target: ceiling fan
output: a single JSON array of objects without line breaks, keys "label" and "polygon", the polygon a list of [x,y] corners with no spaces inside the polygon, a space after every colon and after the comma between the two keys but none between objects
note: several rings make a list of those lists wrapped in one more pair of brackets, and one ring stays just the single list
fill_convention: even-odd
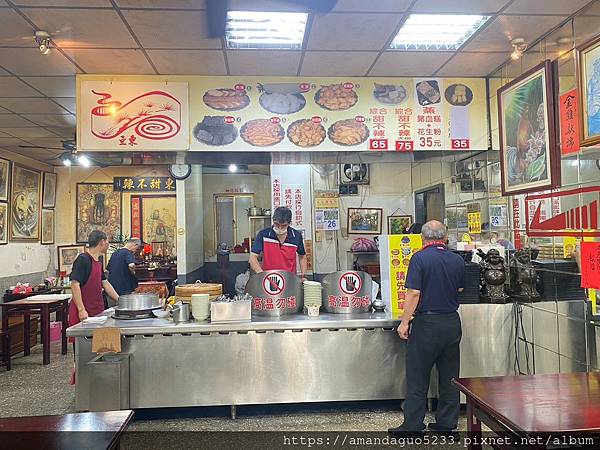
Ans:
[{"label": "ceiling fan", "polygon": [[62,141],[62,147],[29,146],[25,145],[19,145],[20,148],[40,149],[51,150],[64,150],[58,156],[44,160],[44,162],[51,163],[57,160],[61,161],[65,166],[78,165],[86,167],[93,165],[103,168],[113,165],[119,165],[123,161],[119,160],[110,161],[104,158],[90,157],[83,154],[77,154],[77,147],[75,139],[67,139]]},{"label": "ceiling fan", "polygon": [[[221,38],[225,37],[227,15],[229,3],[229,0],[207,0],[206,4],[209,35],[212,38]],[[276,0],[286,3],[291,3],[300,5],[309,11],[320,13],[327,13],[331,11],[338,0]]]}]

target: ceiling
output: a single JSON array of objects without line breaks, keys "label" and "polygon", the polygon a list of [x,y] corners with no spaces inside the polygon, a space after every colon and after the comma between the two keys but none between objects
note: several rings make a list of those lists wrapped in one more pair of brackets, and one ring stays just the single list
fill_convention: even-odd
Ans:
[{"label": "ceiling", "polygon": [[[232,75],[319,76],[487,76],[507,59],[511,50],[510,39],[521,36],[529,43],[536,41],[582,8],[599,0],[339,0],[330,14],[310,16],[303,50],[226,50],[222,39],[208,39],[204,0],[0,0],[0,148],[41,160],[50,160],[62,152],[47,147],[61,147],[61,140],[74,138],[75,131],[75,73]],[[420,52],[386,51],[387,47],[410,12],[437,13],[479,13],[493,16],[458,52]],[[280,0],[230,0],[230,10],[302,11],[296,5]],[[48,56],[41,55],[33,40],[35,29],[51,32],[55,47]],[[586,12],[595,23],[600,19],[600,8],[595,7]],[[23,149],[21,145],[42,146],[38,149]]]}]

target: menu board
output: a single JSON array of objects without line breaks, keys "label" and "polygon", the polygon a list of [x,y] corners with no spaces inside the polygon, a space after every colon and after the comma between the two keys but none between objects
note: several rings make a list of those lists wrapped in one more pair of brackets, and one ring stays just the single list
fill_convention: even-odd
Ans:
[{"label": "menu board", "polygon": [[398,151],[487,149],[488,145],[486,120],[487,114],[484,79],[406,78],[310,78],[192,77],[190,81],[190,112],[191,150],[202,151]]},{"label": "menu board", "polygon": [[[121,116],[106,108],[107,102],[123,108],[133,99],[141,98],[152,83],[161,87],[160,91],[179,99],[189,98],[189,116],[186,102],[181,100],[181,115],[168,103],[169,122],[178,123],[177,137],[165,134],[154,135],[166,127],[145,127],[145,134],[139,136],[132,132],[111,132],[114,142],[107,146],[105,137],[107,125],[102,122],[96,141],[86,139],[95,125],[78,121],[79,143],[81,150],[121,150],[188,149],[192,151],[257,151],[274,152],[325,151],[393,151],[404,152],[438,150],[488,150],[487,108],[485,78],[440,78],[296,77],[215,77],[174,75],[160,76],[104,75],[77,75],[78,116],[86,117],[93,108],[101,110],[103,120]],[[147,105],[162,107],[165,101],[145,100],[130,113],[145,120]],[[187,142],[172,141],[183,134],[188,137]],[[91,94],[90,86],[103,95]],[[190,90],[173,93],[181,86]]]}]

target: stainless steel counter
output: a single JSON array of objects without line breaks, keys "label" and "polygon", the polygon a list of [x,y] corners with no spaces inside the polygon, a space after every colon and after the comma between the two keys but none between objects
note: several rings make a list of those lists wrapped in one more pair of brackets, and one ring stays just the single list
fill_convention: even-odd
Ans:
[{"label": "stainless steel counter", "polygon": [[[400,399],[404,398],[405,388],[404,360],[406,344],[397,335],[395,328],[399,321],[385,313],[349,315],[324,314],[315,318],[299,315],[277,318],[255,317],[252,322],[224,324],[197,322],[176,325],[167,319],[129,320],[115,320],[109,317],[104,324],[80,324],[70,328],[67,334],[76,339],[76,406],[78,410],[98,409],[90,397],[91,386],[112,384],[97,378],[111,371],[98,371],[102,364],[89,364],[96,355],[91,352],[93,330],[102,327],[119,327],[122,335],[122,352],[127,355],[127,372],[128,394],[127,405],[132,408],[168,407]],[[512,322],[512,305],[461,305],[460,312],[463,324],[461,376],[512,374],[514,337]],[[433,382],[430,395],[435,397],[437,389]],[[93,398],[103,398],[96,393]]]},{"label": "stainless steel counter", "polygon": [[317,317],[309,317],[303,314],[297,314],[279,317],[263,317],[253,316],[252,322],[239,322],[214,324],[207,321],[176,324],[167,319],[120,320],[111,318],[112,312],[103,314],[110,316],[104,324],[87,324],[81,323],[68,329],[67,336],[92,336],[94,328],[119,327],[122,335],[135,335],[173,333],[203,333],[281,330],[324,329],[375,327],[393,327],[398,325],[399,321],[387,313],[357,314],[352,315],[334,314],[322,314]]}]

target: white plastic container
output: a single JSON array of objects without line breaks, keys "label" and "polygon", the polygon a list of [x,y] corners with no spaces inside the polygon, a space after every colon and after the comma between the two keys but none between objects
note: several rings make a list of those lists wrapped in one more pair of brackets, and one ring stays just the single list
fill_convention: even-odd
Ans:
[{"label": "white plastic container", "polygon": [[204,321],[208,319],[210,315],[210,298],[209,294],[193,294],[191,297],[191,309],[192,315],[196,321]]}]

